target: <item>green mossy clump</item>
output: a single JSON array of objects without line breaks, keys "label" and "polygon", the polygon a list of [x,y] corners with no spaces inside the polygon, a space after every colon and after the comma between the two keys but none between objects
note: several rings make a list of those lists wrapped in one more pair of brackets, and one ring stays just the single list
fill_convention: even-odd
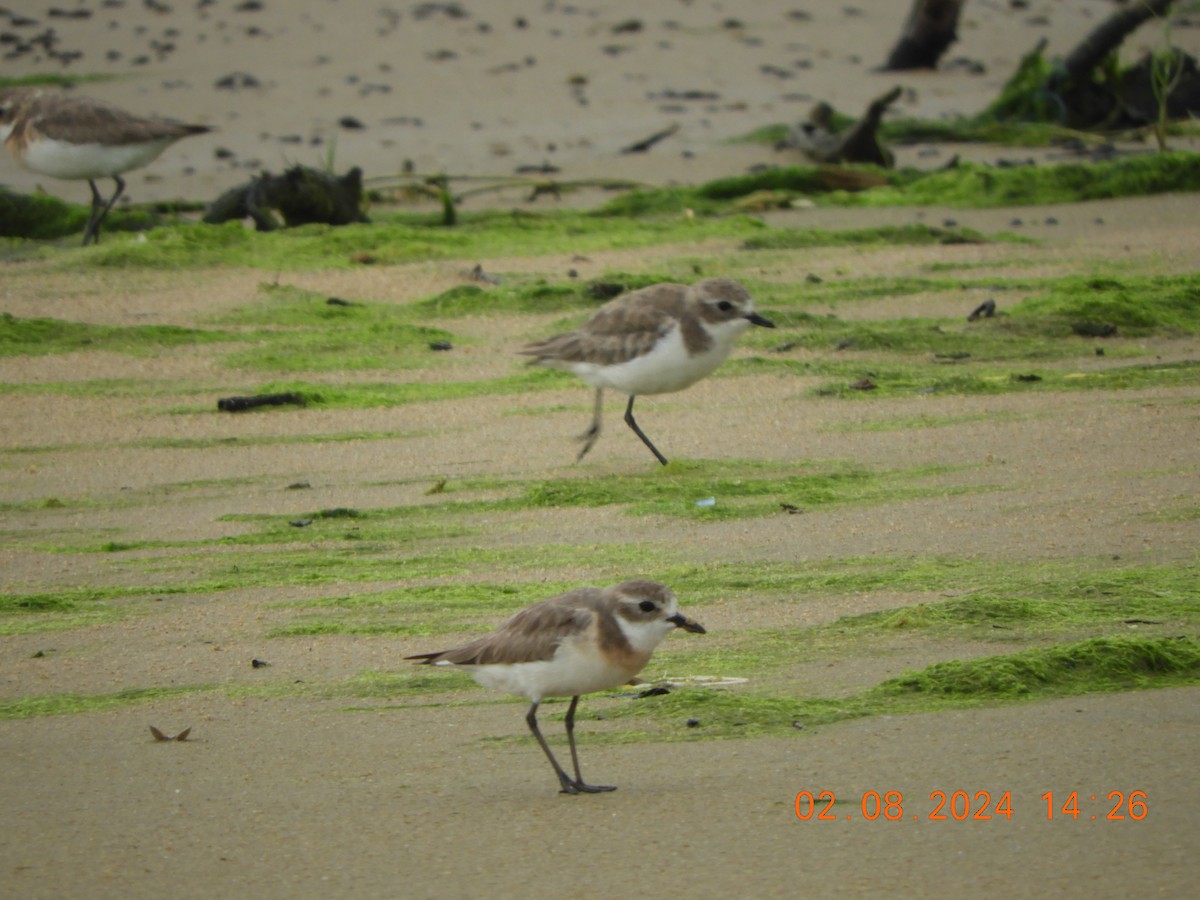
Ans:
[{"label": "green mossy clump", "polygon": [[1088,326],[1103,332],[1109,327],[1116,333],[1131,336],[1154,334],[1200,334],[1200,274],[1179,276],[1076,278],[1062,279],[1047,285],[1048,290],[1027,299],[1012,310],[1014,321],[1022,323],[1040,322],[1065,332],[1087,335]]},{"label": "green mossy clump", "polygon": [[613,199],[599,213],[612,216],[666,215],[690,210],[699,215],[713,215],[729,209],[728,203],[760,191],[782,192],[795,198],[806,197],[823,206],[916,206],[927,205],[976,208],[1075,202],[1162,193],[1200,191],[1200,153],[1172,152],[1098,162],[998,168],[969,162],[927,173],[913,169],[889,171],[867,167],[851,167],[874,175],[882,184],[854,191],[834,188],[835,180],[821,180],[819,167],[790,167],[710,182],[695,188],[675,188],[636,192]]},{"label": "green mossy clump", "polygon": [[[82,234],[90,214],[90,206],[68,203],[45,193],[28,195],[18,194],[0,185],[0,238],[46,241]],[[125,207],[115,209],[105,218],[104,233],[114,232],[145,231],[162,223],[162,217],[154,212],[143,207]]]},{"label": "green mossy clump", "polygon": [[1191,638],[1099,637],[1068,645],[1030,649],[1019,653],[965,661],[951,660],[883,682],[878,689],[883,694],[916,694],[942,697],[993,698],[1052,696],[1134,689],[1200,682],[1200,643]]},{"label": "green mossy clump", "polygon": [[63,693],[31,696],[10,700],[0,701],[0,720],[75,714],[112,710],[156,700],[177,697],[212,690],[211,685],[131,688],[103,694]]},{"label": "green mossy clump", "polygon": [[802,733],[809,728],[869,716],[907,714],[968,707],[988,706],[1082,694],[1162,688],[1200,683],[1200,643],[1191,638],[1100,638],[965,661],[951,660],[894,678],[851,696],[834,698],[796,698],[767,695],[743,689],[680,689],[664,695],[587,710],[592,719],[636,719],[652,728],[634,735],[598,734],[588,738],[599,742],[646,739],[671,740],[745,737]]},{"label": "green mossy clump", "polygon": [[[981,244],[990,240],[979,232],[968,228],[944,228],[918,224],[835,231],[818,229],[777,228],[747,239],[743,245],[746,250],[779,250],[834,246],[883,245],[936,245]],[[1020,240],[1012,237],[1007,240]]]},{"label": "green mossy clump", "polygon": [[166,325],[144,326],[110,326],[72,322],[50,318],[21,318],[8,313],[0,313],[0,356],[46,355],[84,350],[101,350],[139,355],[152,353],[165,348],[237,340],[237,336],[222,332]]}]

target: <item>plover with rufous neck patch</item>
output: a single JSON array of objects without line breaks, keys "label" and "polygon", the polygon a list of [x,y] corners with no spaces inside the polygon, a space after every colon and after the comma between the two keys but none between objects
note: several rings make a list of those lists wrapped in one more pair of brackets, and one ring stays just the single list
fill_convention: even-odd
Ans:
[{"label": "plover with rufous neck patch", "polygon": [[593,422],[579,438],[584,443],[576,459],[581,460],[596,442],[601,430],[603,389],[611,388],[629,395],[624,420],[664,466],[668,461],[641,430],[633,417],[633,404],[638,395],[680,391],[714,371],[729,354],[737,338],[752,324],[773,329],[774,323],[755,312],[750,293],[738,282],[725,278],[708,278],[689,286],[671,283],[654,284],[611,300],[576,330],[532,343],[518,352],[534,357],[530,363],[571,371],[596,389]]},{"label": "plover with rufous neck patch", "polygon": [[[211,131],[208,126],[183,124],[139,117],[102,101],[57,90],[34,88],[0,88],[0,138],[16,160],[35,173],[68,180],[87,180],[92,192],[91,213],[84,233],[83,244],[98,241],[100,225],[125,188],[121,173],[146,165],[158,157],[165,148],[181,138]],[[102,177],[112,177],[117,189],[106,202],[94,182]]]},{"label": "plover with rufous neck patch", "polygon": [[[631,580],[608,588],[581,587],[544,600],[521,611],[487,635],[458,648],[406,657],[424,664],[461,667],[481,685],[527,698],[532,703],[525,720],[554,770],[564,794],[609,792],[616,787],[585,784],[582,778],[574,736],[574,717],[580,695],[624,685],[642,670],[663,638],[675,628],[705,634],[705,629],[679,612],[675,595],[667,586],[648,580]],[[536,713],[543,698],[570,695],[565,724],[574,772],[574,779],[559,764],[537,725]]]}]

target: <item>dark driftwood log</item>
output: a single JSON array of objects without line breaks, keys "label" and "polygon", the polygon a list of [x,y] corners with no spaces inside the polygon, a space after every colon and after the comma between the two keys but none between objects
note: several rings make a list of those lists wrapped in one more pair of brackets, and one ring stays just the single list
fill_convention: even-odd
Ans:
[{"label": "dark driftwood log", "polygon": [[821,163],[868,163],[887,168],[894,164],[894,155],[879,142],[878,131],[882,118],[888,107],[902,95],[902,89],[898,85],[886,94],[874,100],[860,120],[841,132],[832,132],[832,111],[827,104],[821,103],[814,107],[807,121],[792,129],[780,148],[799,149],[812,159]]},{"label": "dark driftwood log", "polygon": [[1062,118],[1073,127],[1138,127],[1159,122],[1159,92],[1164,93],[1167,119],[1181,119],[1200,114],[1200,77],[1195,59],[1177,48],[1169,49],[1174,59],[1174,79],[1170,85],[1156,87],[1154,75],[1154,56],[1148,53],[1140,62],[1124,71],[1118,84],[1113,84],[1110,78],[1094,74],[1117,49],[1128,35],[1152,18],[1166,16],[1175,0],[1143,0],[1111,15],[1084,38],[1061,62],[1047,80],[1046,92],[1061,104]]},{"label": "dark driftwood log", "polygon": [[1120,46],[1126,36],[1151,18],[1164,16],[1175,0],[1141,0],[1129,7],[1113,13],[1076,46],[1064,60],[1064,77],[1075,80],[1087,78],[1095,67]]},{"label": "dark driftwood log", "polygon": [[219,399],[217,404],[220,411],[233,412],[238,412],[264,406],[287,405],[298,405],[303,406],[307,403],[300,394],[289,392],[285,393],[268,394],[249,396],[237,396]]},{"label": "dark driftwood log", "polygon": [[340,178],[305,166],[296,166],[279,176],[264,173],[247,183],[224,193],[207,208],[202,220],[210,225],[250,217],[259,231],[275,230],[279,225],[270,210],[279,211],[288,227],[313,223],[340,225],[368,221],[362,211],[362,171],[357,166]]},{"label": "dark driftwood log", "polygon": [[915,0],[900,37],[883,66],[883,71],[894,71],[926,68],[934,69],[943,53],[957,38],[957,26],[960,13],[965,0]]}]

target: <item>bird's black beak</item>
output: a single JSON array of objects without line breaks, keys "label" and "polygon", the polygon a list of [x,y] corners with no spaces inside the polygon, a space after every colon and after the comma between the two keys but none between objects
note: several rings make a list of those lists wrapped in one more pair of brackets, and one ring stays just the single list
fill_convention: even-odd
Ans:
[{"label": "bird's black beak", "polygon": [[776,328],[775,324],[769,320],[755,312],[752,312],[744,317],[754,325],[769,328]]},{"label": "bird's black beak", "polygon": [[706,629],[698,623],[689,619],[678,613],[675,615],[667,618],[667,621],[672,623],[676,626],[693,633],[706,633]]}]

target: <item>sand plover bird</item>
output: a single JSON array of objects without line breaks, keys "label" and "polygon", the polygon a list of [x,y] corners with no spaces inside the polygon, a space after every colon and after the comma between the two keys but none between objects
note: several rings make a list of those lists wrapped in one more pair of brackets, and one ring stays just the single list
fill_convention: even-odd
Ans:
[{"label": "sand plover bird", "polygon": [[578,329],[527,345],[520,353],[534,357],[531,363],[573,372],[596,389],[593,422],[579,438],[584,443],[576,458],[579,462],[592,447],[600,434],[603,390],[608,387],[630,396],[623,419],[664,466],[668,461],[641,430],[633,417],[633,404],[638,395],[674,392],[687,387],[716,369],[728,355],[738,337],[752,324],[773,329],[774,323],[755,312],[749,292],[740,284],[730,279],[712,277],[690,286],[663,282],[617,297],[606,304]]},{"label": "sand plover bird", "polygon": [[[525,720],[553,768],[564,794],[592,793],[616,790],[611,786],[588,785],[582,779],[574,736],[574,716],[580,695],[623,685],[641,671],[662,639],[676,627],[695,633],[705,633],[704,627],[680,614],[674,593],[667,586],[647,580],[632,580],[607,588],[581,587],[534,604],[513,616],[488,635],[454,649],[405,657],[426,664],[461,667],[483,686],[523,696],[532,703]],[[572,779],[557,761],[538,726],[536,714],[542,699],[553,696],[572,697],[564,721],[575,775]]]},{"label": "sand plover bird", "polygon": [[[139,117],[102,101],[54,90],[31,88],[0,89],[0,137],[14,158],[31,171],[56,178],[88,181],[92,194],[91,212],[84,234],[83,245],[98,239],[100,225],[126,187],[120,173],[146,165],[159,156],[166,147],[183,137],[210,132],[209,126],[181,124]],[[110,176],[116,184],[116,192],[105,202],[94,181]]]}]

